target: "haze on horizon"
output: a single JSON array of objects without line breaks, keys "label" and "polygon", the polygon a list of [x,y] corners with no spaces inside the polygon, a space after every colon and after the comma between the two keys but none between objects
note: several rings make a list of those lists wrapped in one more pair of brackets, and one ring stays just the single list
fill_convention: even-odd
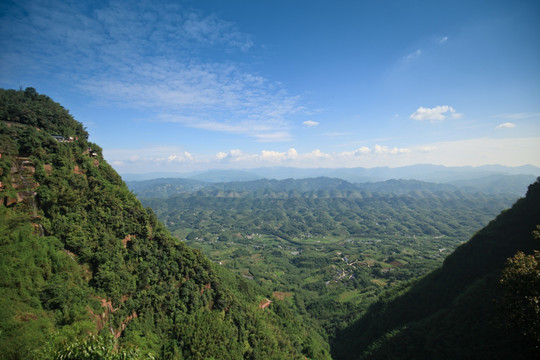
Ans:
[{"label": "haze on horizon", "polygon": [[120,173],[181,172],[210,169],[245,169],[272,166],[312,168],[399,166],[430,163],[451,166],[499,164],[509,166],[540,165],[540,3],[536,1],[341,1],[193,1],[83,1],[75,2],[32,0],[22,2],[7,0],[0,4],[1,29],[0,88],[32,87],[63,105],[88,128],[92,141],[103,147],[106,158]]}]

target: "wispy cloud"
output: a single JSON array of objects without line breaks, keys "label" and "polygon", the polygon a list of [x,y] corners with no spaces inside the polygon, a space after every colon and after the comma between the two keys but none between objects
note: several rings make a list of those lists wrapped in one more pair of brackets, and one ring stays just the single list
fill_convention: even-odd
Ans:
[{"label": "wispy cloud", "polygon": [[444,36],[439,39],[439,44],[443,44],[447,42],[449,38],[447,37],[449,36]]},{"label": "wispy cloud", "polygon": [[[1,75],[19,79],[31,67],[38,68],[59,83],[63,82],[103,103],[119,105],[129,108],[150,109],[161,119],[184,119],[182,125],[216,131],[235,132],[267,141],[286,138],[293,114],[306,110],[299,104],[299,97],[291,95],[278,84],[243,68],[233,60],[235,53],[250,51],[256,44],[250,35],[242,33],[233,23],[227,22],[214,15],[205,15],[185,8],[174,1],[161,1],[158,7],[150,1],[135,2],[121,1],[85,4],[35,0],[14,4],[9,17],[0,19],[0,31],[13,35],[0,40],[3,50],[0,54],[0,62],[6,67]],[[220,54],[216,62],[216,53]]]},{"label": "wispy cloud", "polygon": [[409,62],[414,60],[420,57],[422,53],[422,49],[418,49],[413,52],[408,54],[403,58],[405,62]]},{"label": "wispy cloud", "polygon": [[354,135],[354,133],[350,132],[342,132],[337,131],[333,132],[329,132],[323,134],[326,136],[333,137],[342,137]]},{"label": "wispy cloud", "polygon": [[449,114],[451,118],[457,119],[463,115],[457,112],[453,107],[447,105],[443,105],[432,108],[419,107],[413,114],[412,113],[409,117],[414,120],[423,121],[428,121],[433,122],[442,121],[446,119]]},{"label": "wispy cloud", "polygon": [[187,39],[191,39],[197,42],[210,45],[221,44],[225,44],[239,48],[242,50],[247,50],[254,45],[251,37],[240,32],[236,28],[232,23],[226,22],[218,18],[214,15],[210,15],[205,17],[195,13],[188,13],[186,19],[181,28],[184,32],[181,36]]},{"label": "wispy cloud", "polygon": [[259,142],[286,142],[292,140],[292,136],[290,133],[286,132],[281,132],[277,131],[279,132],[269,132],[261,133],[253,135]]},{"label": "wispy cloud", "polygon": [[507,123],[503,123],[497,126],[496,125],[496,129],[513,128],[516,126],[515,124],[510,122],[505,122]]},{"label": "wispy cloud", "polygon": [[535,118],[540,118],[540,113],[528,113],[523,112],[519,113],[509,113],[499,114],[492,116],[495,118],[502,118],[506,119],[517,120]]},{"label": "wispy cloud", "polygon": [[423,153],[427,153],[432,152],[437,150],[437,147],[435,146],[421,146],[417,148],[418,151]]}]

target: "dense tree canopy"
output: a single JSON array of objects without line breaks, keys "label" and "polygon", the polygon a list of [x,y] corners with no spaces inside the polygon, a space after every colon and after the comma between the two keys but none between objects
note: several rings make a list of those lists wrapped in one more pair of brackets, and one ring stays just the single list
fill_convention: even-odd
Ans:
[{"label": "dense tree canopy", "polygon": [[320,359],[329,358],[328,346],[316,329],[301,321],[294,312],[275,311],[273,305],[263,311],[258,306],[261,299],[272,296],[268,289],[256,286],[219,268],[200,253],[172,237],[151,211],[147,211],[125,185],[119,176],[103,158],[101,147],[87,141],[87,132],[59,104],[29,88],[24,91],[0,90],[1,183],[0,228],[0,344],[3,358],[14,359],[36,354],[36,358],[65,354],[67,350],[82,351],[93,340],[85,340],[88,334],[113,333],[112,359],[119,345],[125,355],[135,346],[140,353],[162,358],[195,359],[211,358],[250,359],[304,358],[306,353]]},{"label": "dense tree canopy", "polygon": [[[540,251],[536,250],[528,256],[519,250],[515,256],[509,259],[501,277],[501,283],[504,287],[505,292],[504,297],[504,314],[510,326],[519,329],[525,336],[531,340],[533,346],[540,347]],[[535,240],[540,241],[540,227],[539,225],[533,233]]]}]

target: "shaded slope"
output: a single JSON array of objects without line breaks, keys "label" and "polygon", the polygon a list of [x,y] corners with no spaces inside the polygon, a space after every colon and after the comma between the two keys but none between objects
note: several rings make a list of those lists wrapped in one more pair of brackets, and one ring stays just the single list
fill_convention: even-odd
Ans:
[{"label": "shaded slope", "polygon": [[538,181],[529,187],[526,197],[518,200],[512,208],[502,213],[468,242],[459,247],[446,259],[442,268],[425,277],[409,289],[405,289],[401,294],[395,292],[371,307],[353,327],[347,329],[337,336],[332,346],[334,357],[338,359],[365,359],[407,358],[424,359],[441,358],[454,359],[477,358],[524,359],[531,358],[536,350],[520,334],[519,329],[508,329],[499,312],[502,290],[498,280],[507,260],[519,250],[529,253],[540,246],[533,239],[531,233],[540,222],[540,182]]}]

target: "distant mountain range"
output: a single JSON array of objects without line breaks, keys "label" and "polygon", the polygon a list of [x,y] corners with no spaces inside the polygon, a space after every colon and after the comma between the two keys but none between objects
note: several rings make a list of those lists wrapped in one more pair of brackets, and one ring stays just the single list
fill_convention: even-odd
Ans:
[{"label": "distant mountain range", "polygon": [[354,183],[376,182],[394,179],[409,179],[440,183],[448,183],[478,179],[493,175],[531,175],[535,177],[540,176],[540,168],[530,165],[515,167],[510,167],[499,165],[490,165],[475,167],[466,166],[460,167],[447,167],[439,165],[424,164],[393,168],[386,167],[366,168],[338,168],[334,169],[326,168],[308,169],[284,167],[273,167],[237,170],[211,170],[202,172],[180,173],[121,174],[126,181],[138,181],[162,178],[180,178],[197,180],[207,182],[219,182],[250,181],[264,178],[269,179],[281,180],[290,178],[297,179],[321,177],[339,178]]},{"label": "distant mountain range", "polygon": [[528,185],[536,180],[535,175],[512,175],[494,174],[477,178],[457,180],[449,183],[439,183],[415,180],[394,179],[376,182],[354,183],[342,179],[325,177],[277,180],[273,179],[260,179],[248,181],[232,181],[214,182],[177,178],[163,178],[140,181],[127,181],[129,188],[141,198],[167,197],[177,194],[195,192],[200,190],[211,191],[241,192],[263,190],[287,194],[291,192],[338,191],[342,197],[344,192],[360,192],[406,194],[412,192],[454,192],[459,191],[469,193],[481,192],[487,194],[508,194],[519,197],[524,195]]}]

